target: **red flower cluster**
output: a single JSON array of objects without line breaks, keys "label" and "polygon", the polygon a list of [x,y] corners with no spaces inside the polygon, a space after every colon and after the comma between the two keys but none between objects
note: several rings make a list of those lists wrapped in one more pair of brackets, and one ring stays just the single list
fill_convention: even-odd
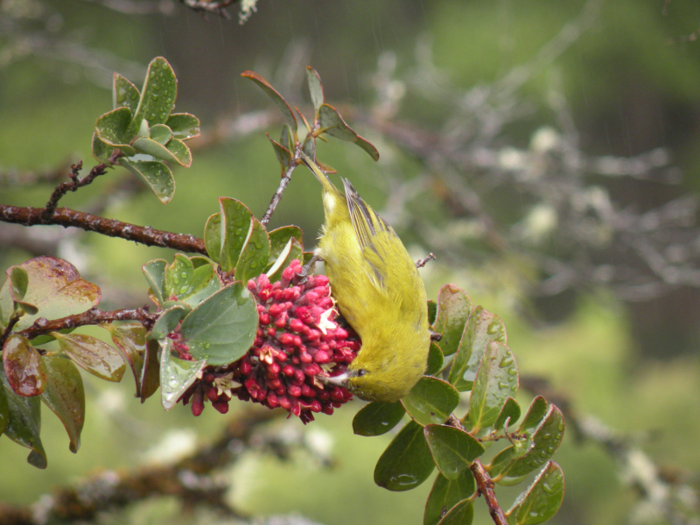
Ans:
[{"label": "red flower cluster", "polygon": [[202,412],[206,398],[222,413],[227,412],[230,399],[235,395],[242,400],[250,400],[272,408],[281,407],[300,418],[305,423],[314,420],[313,412],[333,413],[334,409],[349,401],[353,397],[347,389],[323,382],[322,378],[342,374],[360,349],[360,340],[351,328],[343,328],[335,320],[338,314],[333,304],[327,277],[313,274],[302,284],[298,276],[302,265],[295,259],[283,272],[281,281],[271,283],[265,274],[249,281],[248,288],[256,298],[259,317],[259,325],[254,344],[245,356],[230,365],[219,367],[205,367],[202,376],[184,393],[182,400],[186,405],[191,398],[193,415],[198,415]]}]

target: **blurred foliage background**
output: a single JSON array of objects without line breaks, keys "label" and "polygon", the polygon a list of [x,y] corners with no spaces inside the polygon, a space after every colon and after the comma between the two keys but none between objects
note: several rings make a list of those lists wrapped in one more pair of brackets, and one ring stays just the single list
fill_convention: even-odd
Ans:
[{"label": "blurred foliage background", "polygon": [[[255,70],[304,111],[311,107],[304,83],[305,65],[312,65],[322,77],[328,102],[338,107],[353,128],[377,146],[382,157],[376,165],[356,147],[339,143],[319,144],[319,158],[352,180],[360,193],[393,224],[418,258],[433,250],[438,259],[422,271],[432,298],[445,282],[455,282],[505,321],[521,375],[529,377],[530,392],[543,388],[569,408],[568,433],[556,458],[566,474],[567,493],[555,523],[698,523],[699,434],[700,250],[696,193],[699,187],[700,81],[700,3],[690,0],[535,0],[479,2],[459,0],[348,2],[261,0],[245,25],[216,15],[203,15],[169,0],[2,0],[0,7],[0,188],[3,203],[43,207],[52,188],[79,158],[90,168],[90,142],[95,119],[110,108],[111,75],[116,70],[138,84],[150,59],[161,54],[173,65],[179,80],[178,110],[197,114],[204,124],[191,169],[174,168],[178,191],[167,208],[161,205],[122,169],[63,200],[61,204],[125,221],[200,236],[207,217],[217,211],[217,196],[235,196],[261,217],[278,182],[279,167],[264,133],[279,134],[280,115],[253,84],[239,77],[243,70]],[[282,459],[254,446],[230,472],[232,503],[242,512],[265,516],[295,513],[323,523],[419,523],[430,483],[413,493],[389,493],[372,484],[373,464],[392,436],[370,439],[353,436],[350,424],[356,404],[303,428],[298,420],[278,422],[266,431],[286,438],[296,451]],[[25,452],[7,439],[0,439],[0,502],[24,504],[97,468],[127,468],[164,458],[214,437],[226,418],[210,409],[196,419],[180,406],[165,414],[155,398],[140,406],[127,383],[105,387],[86,377],[88,412],[81,451],[70,455],[61,424],[45,411],[43,437],[50,460],[46,472],[27,466]],[[0,259],[3,269],[44,252],[66,258],[104,289],[103,308],[140,306],[148,300],[140,266],[155,257],[172,258],[173,253],[75,231],[0,225]],[[296,174],[271,225],[296,224],[304,229],[306,248],[312,247],[323,215],[316,182],[301,172]],[[106,523],[190,523],[171,499],[145,501],[120,513],[99,518]],[[478,505],[477,524],[490,522],[484,506]],[[503,507],[510,504],[508,491],[500,491]],[[601,437],[610,431],[618,448]]]}]

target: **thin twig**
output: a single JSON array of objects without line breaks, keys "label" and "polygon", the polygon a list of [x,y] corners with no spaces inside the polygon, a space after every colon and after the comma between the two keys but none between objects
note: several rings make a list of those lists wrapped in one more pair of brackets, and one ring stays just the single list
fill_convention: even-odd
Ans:
[{"label": "thin twig", "polygon": [[286,171],[282,177],[279,185],[275,193],[272,198],[269,206],[261,220],[262,226],[267,226],[276,208],[281,200],[282,195],[291,180],[291,176],[297,165],[297,161],[299,160],[299,153],[301,146],[295,148],[295,152]]},{"label": "thin twig", "polygon": [[431,252],[425,258],[421,259],[415,263],[416,268],[422,268],[428,261],[437,259],[436,258],[436,256]]},{"label": "thin twig", "polygon": [[44,216],[45,208],[23,207],[8,206],[0,204],[0,221],[4,222],[21,224],[25,226],[44,225],[60,225],[66,227],[73,227],[95,232],[108,236],[121,238],[149,246],[156,246],[194,253],[207,254],[204,241],[191,235],[181,234],[158,230],[153,228],[135,225],[82,212],[63,207],[56,209],[48,220]]},{"label": "thin twig", "polygon": [[201,12],[205,13],[208,12],[216,14],[221,17],[226,19],[230,19],[230,14],[224,9],[240,0],[221,0],[217,1],[195,0],[180,0],[184,5],[197,12]]},{"label": "thin twig", "polygon": [[50,219],[57,207],[58,202],[66,193],[70,191],[74,192],[81,187],[88,185],[93,182],[96,177],[105,174],[108,166],[103,163],[101,163],[92,168],[88,175],[81,179],[79,177],[79,173],[83,166],[82,159],[78,163],[71,165],[70,180],[62,183],[57,186],[52,193],[41,216],[46,220]]},{"label": "thin twig", "polygon": [[488,507],[490,515],[496,525],[508,525],[508,522],[502,509],[497,501],[494,489],[494,484],[489,475],[480,461],[477,458],[470,467],[476,481],[479,493],[483,495]]}]

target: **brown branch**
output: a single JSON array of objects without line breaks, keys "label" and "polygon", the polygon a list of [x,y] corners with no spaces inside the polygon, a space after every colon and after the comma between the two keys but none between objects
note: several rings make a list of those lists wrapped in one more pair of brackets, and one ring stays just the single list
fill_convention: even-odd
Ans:
[{"label": "brown branch", "polygon": [[296,148],[293,156],[287,169],[282,177],[279,185],[275,193],[272,198],[269,206],[261,220],[262,226],[267,226],[276,208],[281,200],[283,193],[291,180],[291,176],[296,167],[300,157],[301,145],[300,143]]},{"label": "brown branch", "polygon": [[490,515],[496,525],[508,525],[508,522],[503,511],[497,501],[494,489],[494,484],[489,475],[482,464],[477,458],[470,467],[476,481],[479,493],[483,495],[488,507]]},{"label": "brown branch", "polygon": [[184,5],[197,12],[206,13],[208,12],[216,14],[221,17],[226,19],[230,19],[230,14],[224,9],[240,0],[220,0],[216,1],[208,0],[180,0]]},{"label": "brown branch", "polygon": [[416,268],[422,268],[428,261],[437,259],[436,258],[436,256],[431,252],[425,258],[421,259],[415,263]]},{"label": "brown branch", "polygon": [[118,509],[153,496],[172,495],[187,506],[199,505],[203,503],[235,516],[235,512],[226,502],[227,487],[208,477],[214,470],[223,468],[233,463],[250,448],[254,432],[258,426],[285,413],[256,408],[244,411],[229,423],[221,436],[212,444],[197,451],[194,455],[170,465],[145,466],[129,472],[117,471],[106,471],[93,475],[77,487],[63,487],[55,490],[51,497],[43,498],[32,506],[24,507],[0,504],[0,522],[4,525],[40,525],[56,521],[67,523],[78,521],[83,522],[93,520],[98,513],[111,509]]},{"label": "brown branch", "polygon": [[95,178],[106,173],[108,166],[107,164],[101,163],[93,167],[86,177],[79,179],[79,173],[82,168],[82,160],[77,163],[71,165],[70,180],[62,183],[57,186],[52,193],[42,213],[42,218],[47,221],[52,217],[57,207],[58,201],[69,191],[74,192],[81,187],[86,186],[93,182]]},{"label": "brown branch", "polygon": [[[36,320],[30,327],[14,333],[23,336],[30,340],[39,336],[66,329],[73,329],[81,326],[94,325],[104,323],[110,323],[116,321],[138,321],[148,329],[151,328],[157,319],[159,314],[148,312],[149,307],[145,306],[137,309],[124,309],[109,311],[103,311],[96,308],[92,308],[82,313],[51,320],[41,317]],[[4,334],[0,340],[0,348],[4,343],[4,337],[8,334]]]},{"label": "brown branch", "polygon": [[173,233],[131,224],[78,211],[63,207],[56,209],[48,220],[43,215],[45,208],[23,207],[18,207],[0,204],[0,221],[21,224],[25,226],[44,225],[60,225],[66,227],[73,227],[95,232],[108,236],[121,238],[149,246],[156,246],[194,253],[207,254],[204,241],[191,235]]}]

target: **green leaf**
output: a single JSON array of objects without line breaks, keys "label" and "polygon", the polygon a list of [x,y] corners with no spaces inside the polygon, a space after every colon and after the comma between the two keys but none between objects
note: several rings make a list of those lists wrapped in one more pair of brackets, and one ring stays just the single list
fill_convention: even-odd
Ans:
[{"label": "green leaf", "polygon": [[207,253],[212,260],[218,263],[220,260],[222,249],[222,227],[221,218],[222,216],[219,212],[209,217],[206,223],[204,233],[204,240]]},{"label": "green leaf", "polygon": [[69,449],[76,454],[80,446],[80,439],[85,417],[85,394],[82,379],[79,372],[73,363],[67,356],[59,355],[52,356],[46,355],[43,360],[47,373],[48,379],[47,387],[41,395],[42,400],[56,415],[63,424],[70,440]]},{"label": "green leaf", "polygon": [[258,324],[258,316],[256,303],[242,283],[236,282],[223,288],[205,300],[186,317],[181,326],[181,332],[190,349],[190,353],[194,359],[206,359],[210,365],[219,366],[228,364],[242,357],[253,344]]},{"label": "green leaf", "polygon": [[158,340],[166,338],[177,326],[180,321],[187,315],[193,311],[193,309],[186,306],[186,305],[178,303],[164,310],[156,321],[147,338],[150,340]]},{"label": "green leaf", "polygon": [[14,313],[14,301],[11,294],[10,287],[10,280],[7,278],[0,288],[0,329],[4,330]]},{"label": "green leaf", "polygon": [[516,431],[516,433],[525,433],[532,435],[540,424],[543,419],[548,412],[548,404],[544,397],[540,396],[536,396],[532,401],[523,420]]},{"label": "green leaf", "polygon": [[18,444],[31,449],[28,459],[29,463],[38,468],[45,469],[47,465],[46,455],[40,437],[41,420],[40,401],[38,397],[25,397],[17,396],[12,390],[4,373],[0,373],[0,378],[8,408],[9,417],[4,434]]},{"label": "green leaf", "polygon": [[268,266],[271,266],[278,258],[284,249],[286,249],[290,238],[296,238],[301,247],[303,244],[303,232],[299,227],[291,225],[278,228],[269,232],[268,232],[270,243],[270,255],[268,261]]},{"label": "green leaf", "polygon": [[283,271],[295,258],[304,264],[304,256],[303,249],[298,240],[293,237],[289,239],[285,248],[279,255],[277,259],[266,271],[267,276],[271,282],[275,282],[281,279]]},{"label": "green leaf", "polygon": [[282,169],[283,175],[289,167],[291,163],[292,159],[292,153],[288,149],[277,142],[268,135],[270,134],[265,134],[272,145],[276,156],[280,164]]},{"label": "green leaf", "polygon": [[241,202],[235,199],[222,197],[219,200],[223,220],[221,224],[222,248],[219,264],[224,272],[231,273],[235,271],[241,252],[247,241],[251,233],[253,226],[252,214],[248,208]]},{"label": "green leaf", "polygon": [[150,160],[140,161],[122,157],[118,161],[120,165],[126,168],[134,174],[140,177],[163,204],[168,204],[174,195],[175,189],[175,183],[173,175],[170,169],[162,162]]},{"label": "green leaf", "polygon": [[175,255],[173,263],[167,266],[165,272],[165,294],[167,299],[171,299],[175,297],[179,298],[179,296],[188,292],[190,288],[190,284],[194,271],[194,266],[188,257],[183,254],[179,253]]},{"label": "green leaf", "polygon": [[441,340],[437,343],[446,357],[456,352],[471,311],[473,307],[471,301],[464,291],[453,284],[447,284],[440,289],[438,296],[437,318],[434,325],[436,332],[441,334]]},{"label": "green leaf", "polygon": [[507,342],[504,324],[498,316],[486,310],[481,306],[477,306],[471,314],[462,335],[449,375],[449,382],[455,386],[459,391],[466,391],[471,389],[479,364],[489,341]]},{"label": "green leaf", "polygon": [[470,399],[469,419],[472,424],[472,433],[476,433],[480,429],[488,427],[495,422],[508,397],[514,396],[518,388],[518,377],[515,359],[511,351],[505,344],[498,342],[491,342],[487,347],[479,366]]},{"label": "green leaf", "polygon": [[178,158],[173,155],[166,146],[164,146],[154,140],[147,138],[138,138],[132,143],[137,152],[145,153],[160,160],[179,163]]},{"label": "green leaf", "polygon": [[435,467],[423,433],[423,428],[411,419],[395,437],[379,459],[374,472],[374,481],[378,485],[392,491],[404,491],[413,489],[426,480]]},{"label": "green leaf", "polygon": [[323,102],[317,110],[320,124],[320,129],[316,136],[325,133],[341,140],[355,143],[364,150],[376,161],[379,159],[379,154],[376,148],[365,139],[360,136],[346,124],[342,117],[334,107]]},{"label": "green leaf", "polygon": [[42,393],[46,387],[47,379],[47,373],[39,352],[32,346],[27,338],[21,335],[13,334],[6,341],[2,350],[3,366],[8,382],[15,393],[21,396],[27,397],[36,396]]},{"label": "green leaf", "polygon": [[424,434],[436,465],[444,477],[450,480],[457,480],[463,472],[468,470],[473,461],[485,452],[485,447],[465,431],[451,426],[430,424],[425,427]]},{"label": "green leaf", "polygon": [[305,154],[311,159],[313,159],[316,163],[316,141],[314,137],[308,134],[302,145],[302,149]]},{"label": "green leaf", "polygon": [[245,283],[263,273],[267,265],[270,254],[270,243],[267,232],[265,228],[260,221],[253,217],[250,229],[244,246],[241,252],[235,271],[235,279]]},{"label": "green leaf", "polygon": [[35,306],[38,311],[33,315],[24,315],[16,325],[17,330],[28,328],[37,318],[56,319],[83,312],[97,305],[102,297],[99,287],[81,278],[76,268],[68,262],[54,257],[46,256],[41,256],[29,260],[19,265],[27,272],[28,278],[27,291],[24,295],[23,302]]},{"label": "green leaf", "polygon": [[10,292],[12,297],[15,302],[21,302],[27,291],[29,278],[26,270],[19,266],[12,266],[6,272],[10,281]]},{"label": "green leaf", "polygon": [[297,122],[293,112],[288,104],[281,94],[274,89],[265,79],[256,73],[251,71],[245,71],[240,75],[251,80],[264,90],[281,111],[284,117],[293,130],[297,130]]},{"label": "green leaf", "polygon": [[166,123],[171,112],[177,95],[177,83],[174,72],[165,58],[157,56],[149,65],[138,106],[129,125],[128,131],[132,137],[136,135],[144,118],[150,126]]},{"label": "green leaf", "polygon": [[430,326],[434,326],[435,322],[436,322],[437,312],[437,304],[436,302],[432,300],[428,300],[428,319]]},{"label": "green leaf", "polygon": [[564,428],[564,423],[561,411],[554,405],[550,405],[547,415],[544,420],[536,430],[531,439],[531,444],[526,454],[515,461],[502,472],[501,477],[509,477],[513,478],[523,476],[531,472],[545,464],[553,455],[560,445],[563,438]]},{"label": "green leaf", "polygon": [[160,362],[158,357],[159,343],[153,340],[147,340],[146,353],[144,359],[144,365],[140,383],[141,387],[138,397],[140,397],[142,404],[148,398],[155,393],[160,385]]},{"label": "green leaf", "polygon": [[208,264],[196,267],[194,271],[187,291],[179,296],[179,299],[194,308],[198,306],[203,301],[217,291],[221,289],[222,285],[217,273],[216,269],[212,263],[208,261]]},{"label": "green leaf", "polygon": [[50,333],[57,339],[60,347],[76,364],[92,374],[108,381],[119,382],[123,375],[126,367],[125,362],[118,350],[104,342],[94,337],[82,334],[63,334],[56,332]]},{"label": "green leaf", "polygon": [[181,140],[177,138],[173,138],[167,143],[166,147],[177,163],[184,167],[190,167],[192,163],[192,155],[188,146]]},{"label": "green leaf", "polygon": [[93,133],[92,142],[92,154],[95,159],[102,163],[106,164],[110,164],[110,157],[113,153],[115,149],[114,147],[110,146],[101,140],[96,133]]},{"label": "green leaf", "polygon": [[510,523],[514,525],[535,525],[547,521],[554,516],[560,507],[564,496],[565,484],[563,470],[554,462],[550,461],[538,475],[530,487],[517,498],[512,507],[506,514]]},{"label": "green leaf", "polygon": [[295,141],[296,135],[291,129],[289,125],[283,123],[280,139],[280,144],[291,152],[295,150]]},{"label": "green leaf", "polygon": [[166,298],[165,293],[165,272],[168,264],[167,261],[160,259],[149,261],[149,262],[142,266],[142,270],[149,285],[154,298],[158,305],[162,305]]},{"label": "green leaf", "polygon": [[120,107],[104,114],[97,119],[95,126],[95,132],[100,140],[110,146],[117,147],[129,147],[131,141],[138,130],[138,126],[132,133],[129,129],[129,125],[132,119],[132,111],[127,107]]},{"label": "green leaf", "polygon": [[171,341],[167,339],[160,343],[161,347],[160,377],[161,389],[161,401],[165,410],[169,410],[174,407],[178,400],[191,385],[195,381],[197,376],[207,364],[206,360],[190,361],[181,359],[174,354],[170,349],[171,345]]},{"label": "green leaf", "polygon": [[318,119],[319,109],[325,100],[323,88],[320,77],[316,71],[308,65],[307,68],[307,80],[309,88],[311,100],[315,110],[316,116]]},{"label": "green leaf", "polygon": [[169,117],[165,124],[171,129],[174,137],[181,140],[187,140],[196,137],[200,135],[200,120],[193,115],[186,113],[172,113]]},{"label": "green leaf", "polygon": [[508,397],[500,413],[493,426],[497,430],[506,430],[505,425],[507,420],[509,427],[517,423],[521,415],[521,410],[520,406],[514,398]]},{"label": "green leaf", "polygon": [[471,500],[466,499],[461,501],[457,504],[440,520],[438,525],[470,525],[473,520],[473,504]]},{"label": "green leaf", "polygon": [[364,406],[355,416],[353,420],[353,430],[355,434],[365,436],[376,436],[384,434],[392,429],[400,422],[406,412],[400,402],[387,403],[379,402],[371,402]]},{"label": "green leaf", "polygon": [[112,323],[101,325],[109,331],[113,342],[122,353],[125,360],[129,365],[133,373],[136,387],[136,397],[140,397],[140,393],[142,389],[141,380],[143,372],[147,343],[146,339],[147,331],[140,323],[133,323],[123,324],[118,326]]},{"label": "green leaf", "polygon": [[473,476],[470,470],[465,470],[454,480],[449,480],[439,472],[436,478],[426,504],[423,525],[436,525],[443,516],[450,509],[459,502],[471,496],[476,491],[476,484]]},{"label": "green leaf", "polygon": [[442,370],[444,362],[444,357],[441,350],[435,343],[431,341],[430,345],[426,375],[436,375]]},{"label": "green leaf", "polygon": [[487,467],[487,469],[492,478],[497,478],[497,476],[515,460],[527,452],[527,445],[521,441],[515,441],[516,444],[508,447],[499,452],[491,461]]},{"label": "green leaf", "polygon": [[459,393],[448,383],[435,377],[423,376],[407,395],[403,397],[401,401],[406,411],[415,421],[424,426],[433,423],[444,423],[459,403]]},{"label": "green leaf", "polygon": [[155,141],[159,144],[164,146],[171,140],[173,136],[173,132],[167,125],[163,124],[156,124],[150,128],[149,138]]},{"label": "green leaf", "polygon": [[118,73],[114,73],[113,78],[113,107],[116,109],[123,107],[129,108],[133,115],[136,111],[139,103],[140,93],[134,84]]}]

